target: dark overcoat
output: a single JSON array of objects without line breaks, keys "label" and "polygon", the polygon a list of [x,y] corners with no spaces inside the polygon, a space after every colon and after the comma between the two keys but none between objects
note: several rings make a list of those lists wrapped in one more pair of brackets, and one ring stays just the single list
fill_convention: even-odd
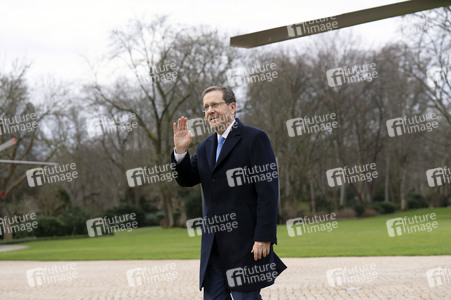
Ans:
[{"label": "dark overcoat", "polygon": [[[215,163],[217,143],[217,136],[215,132],[199,144],[196,155],[190,157],[189,152],[174,168],[176,179],[180,186],[190,187],[201,183],[204,196],[203,226],[202,235],[200,267],[200,290],[203,286],[207,266],[214,239],[216,238],[217,247],[224,271],[228,277],[230,289],[240,291],[253,291],[273,284],[275,279],[286,267],[273,250],[273,244],[277,242],[276,231],[278,200],[278,177],[273,168],[267,171],[269,165],[275,166],[276,160],[269,138],[264,131],[250,126],[245,126],[238,118],[235,122],[224,143],[217,162]],[[254,262],[254,256],[251,252],[254,241],[271,242],[271,255]],[[225,224],[217,224],[227,220],[235,222],[227,231]],[[256,273],[265,269],[271,272],[271,276]],[[174,153],[171,154],[172,162],[176,163]],[[247,276],[248,281],[242,277],[237,279],[236,276]],[[235,276],[232,281],[231,276]]]}]

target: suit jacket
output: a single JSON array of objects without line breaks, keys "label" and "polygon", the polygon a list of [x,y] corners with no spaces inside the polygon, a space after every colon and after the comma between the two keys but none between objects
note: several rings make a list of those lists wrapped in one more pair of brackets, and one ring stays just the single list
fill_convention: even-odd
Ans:
[{"label": "suit jacket", "polygon": [[[245,126],[238,118],[235,122],[224,143],[217,162],[216,161],[217,136],[215,132],[204,140],[197,148],[197,155],[190,157],[189,153],[175,166],[176,180],[180,186],[190,187],[201,183],[205,200],[203,215],[199,289],[204,286],[204,279],[213,243],[215,239],[221,262],[231,290],[244,291],[253,291],[273,284],[275,279],[286,267],[273,250],[273,244],[277,243],[276,230],[278,199],[278,178],[275,157],[269,138],[264,131],[250,126]],[[271,253],[266,257],[254,262],[254,256],[251,252],[254,241],[271,242]],[[271,180],[267,179],[266,171],[271,164],[276,169],[269,169],[272,175]],[[171,155],[172,162],[176,163],[173,151]]]}]

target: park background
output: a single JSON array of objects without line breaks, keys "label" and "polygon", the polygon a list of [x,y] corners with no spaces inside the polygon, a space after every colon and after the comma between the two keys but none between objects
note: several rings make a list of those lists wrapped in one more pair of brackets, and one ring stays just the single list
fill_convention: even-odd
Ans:
[{"label": "park background", "polygon": [[[451,42],[450,7],[403,17],[391,30],[397,32],[399,38],[373,45],[351,30],[337,31],[252,50],[230,48],[227,41],[231,33],[216,27],[180,24],[168,16],[154,15],[148,18],[134,18],[109,31],[109,49],[96,60],[83,56],[79,61],[89,67],[85,78],[70,80],[50,76],[31,81],[27,74],[34,74],[33,63],[19,56],[11,63],[5,63],[0,72],[0,117],[31,114],[39,116],[37,130],[21,132],[14,147],[0,153],[0,159],[75,163],[79,177],[70,182],[31,187],[27,183],[26,172],[30,166],[2,163],[0,170],[0,216],[7,217],[36,213],[38,226],[35,230],[1,234],[2,244],[24,244],[30,248],[0,254],[2,260],[180,259],[199,258],[200,238],[187,235],[186,220],[202,216],[201,188],[181,189],[173,180],[132,187],[127,182],[126,171],[138,167],[168,164],[172,146],[172,123],[181,115],[191,118],[201,118],[201,92],[207,85],[229,85],[227,74],[229,70],[276,64],[277,78],[233,87],[238,97],[238,117],[246,124],[260,128],[268,133],[278,160],[280,182],[278,254],[283,257],[391,255],[431,255],[450,254],[450,184],[430,188],[426,179],[426,170],[450,165],[450,82],[449,78]],[[331,168],[376,162],[378,175],[376,180],[332,188],[327,185],[326,171]],[[339,223],[337,230],[299,237],[289,237],[285,223],[289,219],[335,212]],[[392,238],[388,236],[385,222],[392,218],[427,214],[436,212],[439,226],[437,230]],[[94,238],[88,237],[86,223],[90,218],[136,213],[139,229]],[[432,113],[437,114],[438,128],[428,132],[388,137],[385,121],[392,118]],[[335,112],[340,127],[335,131],[289,137],[286,121],[303,116],[322,115]],[[326,71],[333,68],[375,63],[378,77],[369,82],[347,84],[333,88],[328,85]],[[134,130],[90,136],[86,124],[100,116],[114,117],[126,113],[136,114],[138,127]],[[155,80],[147,70],[173,64],[178,75],[168,80]],[[206,135],[196,136],[190,148],[192,154]],[[0,143],[10,140],[14,135],[1,134]],[[431,70],[440,70],[439,77],[431,76]]]}]

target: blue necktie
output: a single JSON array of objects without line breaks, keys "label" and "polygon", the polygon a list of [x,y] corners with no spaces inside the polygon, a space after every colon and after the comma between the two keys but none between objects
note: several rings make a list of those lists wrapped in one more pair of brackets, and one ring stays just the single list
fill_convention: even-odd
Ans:
[{"label": "blue necktie", "polygon": [[216,161],[217,161],[220,154],[220,152],[224,143],[225,139],[223,136],[220,136],[219,138],[216,154]]}]

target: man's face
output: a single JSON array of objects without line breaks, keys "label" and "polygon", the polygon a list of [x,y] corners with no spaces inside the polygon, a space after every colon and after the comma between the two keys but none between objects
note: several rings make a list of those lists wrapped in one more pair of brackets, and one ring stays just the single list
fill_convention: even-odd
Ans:
[{"label": "man's face", "polygon": [[217,108],[209,107],[205,112],[205,117],[210,126],[218,133],[221,135],[234,119],[234,114],[236,110],[236,103],[232,103],[228,104],[223,100],[223,91],[211,91],[206,94],[203,99],[203,106],[210,106],[216,103],[222,103]]}]

